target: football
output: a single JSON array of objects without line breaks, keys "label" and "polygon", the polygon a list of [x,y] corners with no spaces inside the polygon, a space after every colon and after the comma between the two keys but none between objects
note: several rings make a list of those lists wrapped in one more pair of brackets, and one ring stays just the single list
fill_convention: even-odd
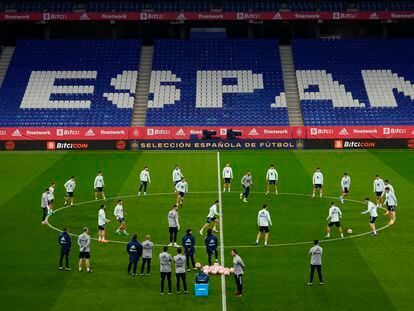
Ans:
[{"label": "football", "polygon": [[353,233],[352,229],[349,228],[347,231],[348,234],[352,234]]}]

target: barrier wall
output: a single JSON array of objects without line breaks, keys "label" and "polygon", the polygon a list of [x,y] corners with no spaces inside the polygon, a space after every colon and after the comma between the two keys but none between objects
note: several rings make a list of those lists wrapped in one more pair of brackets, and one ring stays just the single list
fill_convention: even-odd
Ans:
[{"label": "barrier wall", "polygon": [[[226,149],[230,150],[243,149],[382,149],[390,148],[397,149],[409,148],[414,150],[414,126],[376,126],[293,127],[251,127],[244,127],[105,127],[73,127],[51,128],[30,128],[26,127],[0,128],[0,150],[127,150],[215,150]],[[216,131],[216,139],[202,140],[202,130]],[[235,139],[227,139],[227,132],[231,129],[242,134]]]}]

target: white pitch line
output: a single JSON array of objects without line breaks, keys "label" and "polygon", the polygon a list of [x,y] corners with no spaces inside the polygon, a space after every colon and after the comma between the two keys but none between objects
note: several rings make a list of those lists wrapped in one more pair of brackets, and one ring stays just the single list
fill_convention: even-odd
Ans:
[{"label": "white pitch line", "polygon": [[[221,254],[220,256],[221,266],[225,266],[224,246],[223,225],[223,217],[222,200],[221,183],[220,162],[220,154],[217,150],[217,167],[218,189],[218,194],[219,204],[220,218],[219,223],[220,229],[220,250]],[[222,311],[226,311],[227,309],[226,296],[226,286],[225,277],[222,273],[221,277],[222,303]]]},{"label": "white pitch line", "polygon": [[[223,236],[222,231],[222,218],[220,216],[220,243],[222,249],[241,248],[262,248],[262,246],[250,245],[228,246],[224,246],[222,239]],[[313,241],[302,241],[298,242],[293,242],[273,244],[269,244],[265,247],[274,247],[293,246],[304,245],[313,243]],[[320,240],[320,243],[324,243],[344,240],[356,238],[368,235],[372,232],[371,231],[362,233],[341,238],[329,239],[324,240]],[[102,202],[103,200],[90,200],[74,204],[74,206],[85,205],[94,202]],[[305,196],[310,197],[312,196],[307,194],[289,193],[279,193],[279,195],[298,196]],[[118,196],[107,198],[107,200],[123,198],[127,198],[136,197],[136,195],[128,195],[124,196]],[[222,215],[221,204],[221,191],[220,185],[221,183],[220,174],[218,174],[220,180],[218,182],[219,192],[220,212]],[[49,214],[46,218],[47,223],[50,228],[58,232],[63,232],[48,222],[50,216]],[[190,192],[193,194],[215,194],[217,191],[205,191],[203,192]],[[149,194],[146,196],[174,195],[174,194],[169,192],[167,193],[159,193]],[[114,240],[107,240],[111,243],[122,244],[127,244],[128,242],[124,241]],[[75,208],[77,207],[65,206],[67,207],[62,207],[55,210],[54,214],[62,210],[70,208]],[[351,199],[346,199],[346,201],[357,203],[365,205],[364,202]],[[386,225],[376,230],[381,231],[391,226],[392,225]],[[328,199],[332,199],[339,200],[335,197],[323,196],[323,198]],[[159,247],[166,246],[163,244],[154,244],[154,246]],[[79,235],[77,234],[69,233],[69,235],[76,237]],[[251,193],[263,194],[266,192],[252,192]],[[205,248],[205,246],[194,246],[197,248]],[[97,240],[99,239],[91,237],[91,240],[99,241]],[[381,207],[381,209],[386,210],[385,208]],[[319,198],[314,199],[319,201]]]}]

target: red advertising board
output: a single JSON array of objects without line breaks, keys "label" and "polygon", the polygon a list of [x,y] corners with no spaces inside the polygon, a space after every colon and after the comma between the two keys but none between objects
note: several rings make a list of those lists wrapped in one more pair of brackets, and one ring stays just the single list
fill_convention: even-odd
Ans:
[{"label": "red advertising board", "polygon": [[21,127],[15,127],[13,128],[0,128],[0,140],[121,140],[128,139],[129,135],[129,127],[124,127],[103,128],[95,127],[67,127],[57,128],[41,127],[37,128]]},{"label": "red advertising board", "polygon": [[414,19],[414,11],[383,11],[375,12],[371,11],[369,12],[102,12],[36,12],[4,12],[0,13],[0,21],[94,21],[117,20],[135,21],[139,20],[150,21],[199,20],[213,21],[216,20],[409,20]]},{"label": "red advertising board", "polygon": [[148,140],[152,139],[157,140],[164,139],[168,140],[175,139],[190,139],[193,135],[201,139],[203,130],[209,130],[217,132],[217,137],[223,138],[227,138],[227,131],[230,129],[242,133],[238,138],[245,139],[291,139],[293,135],[293,127],[271,127],[273,126],[265,127],[262,126],[254,127],[245,126],[241,127],[222,127],[135,127],[130,129],[130,139],[141,139]]},{"label": "red advertising board", "polygon": [[38,127],[34,128],[26,127],[18,127],[0,128],[0,140],[4,141],[31,140],[128,140],[187,140],[191,138],[201,138],[204,130],[211,130],[217,133],[216,137],[224,139],[227,138],[227,132],[231,129],[240,133],[237,139],[273,140],[296,139],[414,139],[414,126],[325,126],[291,127],[287,126],[283,127],[277,126],[248,126],[234,127],[230,126],[212,127],[185,127],[64,127],[60,128],[52,127]]},{"label": "red advertising board", "polygon": [[306,135],[307,139],[348,139],[346,138],[355,139],[374,139],[372,138],[381,139],[389,139],[410,138],[414,138],[414,126],[325,126],[327,127],[320,126],[316,127],[309,126],[307,129],[307,133]]}]

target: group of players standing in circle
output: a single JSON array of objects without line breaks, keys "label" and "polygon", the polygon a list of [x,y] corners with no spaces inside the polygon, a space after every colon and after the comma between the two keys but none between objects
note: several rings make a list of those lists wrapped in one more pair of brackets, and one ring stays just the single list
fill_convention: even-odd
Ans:
[{"label": "group of players standing in circle", "polygon": [[[170,294],[171,290],[171,262],[175,261],[177,276],[177,289],[181,278],[184,286],[184,292],[187,293],[187,288],[185,276],[185,265],[190,272],[190,262],[193,269],[197,270],[194,257],[195,253],[195,238],[192,234],[192,229],[187,229],[180,243],[184,251],[184,256],[180,246],[177,242],[177,235],[180,228],[178,209],[183,206],[185,196],[188,191],[188,185],[178,165],[176,165],[172,173],[176,200],[167,217],[169,228],[169,243],[160,255],[161,283],[161,289],[163,293],[164,281],[167,280]],[[389,218],[389,225],[394,224],[396,218],[395,213],[397,202],[393,186],[387,180],[383,180],[377,174],[373,184],[373,190],[376,196],[376,205],[367,197],[365,201],[368,209],[360,214],[370,214],[371,236],[377,236],[375,222],[378,216],[377,208],[382,207],[384,197],[384,203],[387,207],[386,214]],[[141,275],[143,275],[146,266],[148,276],[150,273],[153,245],[150,235],[146,235],[145,240],[141,244],[137,240],[137,235],[135,234],[127,246],[127,251],[130,256],[128,267],[128,274],[136,274],[138,259],[142,257]],[[209,265],[212,265],[212,256],[218,263],[218,239],[215,234],[220,221],[216,218],[221,216],[220,201],[216,200],[209,210],[206,221],[198,232],[202,235],[207,228],[207,234],[204,240]],[[254,244],[258,245],[262,234],[265,234],[264,246],[268,246],[269,228],[272,224],[267,204],[263,204],[257,216],[258,234]],[[82,234],[78,238],[78,244],[80,249],[79,262],[79,271],[82,271],[82,260],[86,260],[87,272],[92,272],[89,261],[90,257],[90,238],[88,228],[84,227]],[[43,209],[42,218],[42,224],[47,224],[47,215],[53,214],[54,194],[56,183],[54,182],[42,193],[41,204]],[[332,201],[327,219],[326,238],[330,238],[331,229],[334,225],[338,228],[341,238],[345,237],[340,223],[342,215],[340,208]],[[113,213],[119,225],[115,233],[119,235],[129,235],[124,216],[123,201],[119,199]],[[279,175],[273,164],[268,169],[266,175],[266,195],[269,195],[271,190],[278,196],[278,187]],[[106,216],[106,204],[101,204],[98,214],[98,242],[107,243],[105,236],[105,225],[111,222]],[[240,199],[246,204],[253,184],[253,178],[251,172],[247,171],[240,180],[243,190],[240,194]],[[323,198],[323,189],[324,179],[323,174],[318,166],[312,177],[313,187],[312,198],[315,198],[316,192],[319,191],[319,197]],[[140,186],[137,196],[147,195],[148,184],[152,182],[148,167],[144,167],[140,174]],[[74,206],[75,177],[73,175],[64,185],[66,192],[64,205]],[[100,170],[94,180],[95,200],[101,198],[106,201],[104,190],[105,183],[102,172]],[[234,176],[230,163],[226,163],[222,173],[224,184],[223,192],[231,192],[231,187]],[[349,193],[351,182],[350,176],[345,172],[341,180],[341,194],[338,200],[343,204]],[[240,264],[241,259],[237,254],[237,250],[233,250],[232,254],[238,265],[238,273],[235,277],[239,296],[241,296],[242,288],[241,282],[244,269]],[[59,238],[59,243],[63,250],[67,249],[70,239],[65,227]],[[62,261],[66,256],[66,270],[70,270],[68,263],[69,251],[62,251],[60,259],[60,269],[62,269]],[[173,257],[167,253],[169,246],[177,247],[177,255]],[[169,257],[169,269],[167,263],[162,260]]]}]

